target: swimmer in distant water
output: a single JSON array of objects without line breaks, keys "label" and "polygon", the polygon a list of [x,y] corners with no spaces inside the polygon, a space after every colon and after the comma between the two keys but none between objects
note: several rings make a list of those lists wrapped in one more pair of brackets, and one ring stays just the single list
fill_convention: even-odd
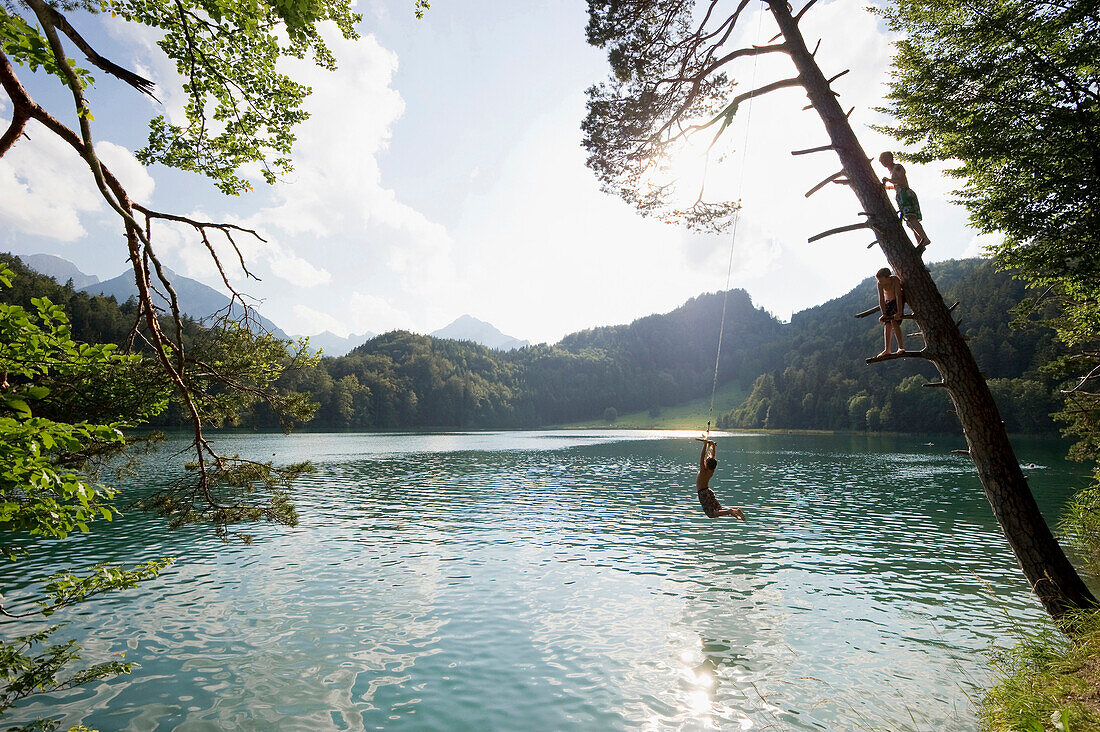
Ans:
[{"label": "swimmer in distant water", "polygon": [[713,518],[721,516],[736,516],[745,522],[746,516],[741,509],[721,506],[714,493],[709,486],[709,481],[717,467],[716,452],[716,444],[713,440],[705,439],[699,463],[699,471],[696,481],[699,501],[708,517]]}]

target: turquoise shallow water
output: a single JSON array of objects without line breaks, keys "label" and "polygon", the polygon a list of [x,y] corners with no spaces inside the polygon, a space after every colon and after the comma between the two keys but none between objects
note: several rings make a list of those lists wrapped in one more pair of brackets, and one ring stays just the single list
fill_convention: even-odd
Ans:
[{"label": "turquoise shallow water", "polygon": [[[13,723],[47,715],[104,730],[557,729],[974,729],[973,706],[988,675],[985,652],[1014,626],[1035,627],[1043,621],[965,457],[950,454],[951,439],[850,436],[730,435],[720,437],[716,491],[723,503],[744,506],[750,521],[705,518],[692,489],[699,445],[688,434],[648,432],[509,432],[425,435],[364,434],[222,435],[218,441],[225,452],[284,461],[313,459],[318,469],[298,485],[299,528],[257,527],[255,544],[220,543],[205,526],[168,532],[161,520],[137,513],[50,548],[35,562],[82,567],[94,562],[179,556],[178,564],[155,581],[67,612],[64,637],[78,637],[96,662],[119,652],[141,666],[131,675],[27,704],[3,721]],[[1085,471],[1063,461],[1062,445],[1023,442],[1017,449],[1050,521]],[[34,567],[25,562],[0,571],[0,582],[10,597]],[[142,478],[172,470],[154,458]]]}]

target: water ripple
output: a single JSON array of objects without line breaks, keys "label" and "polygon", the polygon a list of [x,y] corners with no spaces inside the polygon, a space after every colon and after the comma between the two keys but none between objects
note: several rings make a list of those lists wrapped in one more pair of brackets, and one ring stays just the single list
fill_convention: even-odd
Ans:
[{"label": "water ripple", "polygon": [[[66,634],[82,639],[90,662],[121,652],[141,666],[132,675],[27,703],[8,719],[13,723],[45,715],[106,730],[601,729],[703,729],[974,728],[970,699],[987,677],[983,653],[1013,623],[1042,622],[968,463],[939,449],[898,439],[722,435],[716,491],[723,502],[746,507],[749,523],[704,518],[692,490],[696,443],[687,434],[595,432],[580,433],[488,433],[433,435],[227,435],[223,448],[245,455],[314,460],[318,468],[295,489],[302,524],[297,528],[257,527],[254,545],[222,544],[202,526],[168,532],[157,518],[134,514],[73,541],[57,543],[0,579],[6,595],[23,590],[28,575],[41,568],[178,555],[181,561],[156,581],[68,612]],[[1039,496],[1045,511],[1056,513],[1078,474],[1057,458],[1058,447],[1036,445],[1023,459],[1044,465]]]}]

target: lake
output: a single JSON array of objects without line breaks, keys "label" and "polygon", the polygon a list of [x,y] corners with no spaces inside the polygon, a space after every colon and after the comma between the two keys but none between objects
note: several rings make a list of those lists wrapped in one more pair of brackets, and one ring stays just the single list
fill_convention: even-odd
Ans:
[{"label": "lake", "polygon": [[[949,451],[964,446],[961,437],[721,435],[714,489],[724,504],[744,507],[750,521],[705,518],[693,488],[699,449],[693,433],[640,431],[532,432],[430,434],[225,434],[214,441],[226,453],[284,462],[311,459],[318,468],[296,487],[299,527],[249,527],[255,543],[221,543],[205,525],[168,531],[163,520],[136,512],[44,550],[38,558],[0,569],[5,594],[16,596],[23,577],[40,568],[177,556],[179,561],[157,579],[54,616],[70,623],[55,638],[80,637],[89,661],[110,660],[116,652],[138,665],[132,674],[25,704],[2,721],[11,724],[49,715],[102,730],[183,730],[842,729],[976,729],[973,708],[990,676],[986,656],[991,644],[1012,645],[1012,629],[1040,627],[1045,621],[988,507],[970,461]],[[1088,469],[1065,461],[1059,443],[1016,441],[1043,512],[1052,523]],[[169,471],[165,459],[186,442],[173,437],[149,463],[137,486]]]}]

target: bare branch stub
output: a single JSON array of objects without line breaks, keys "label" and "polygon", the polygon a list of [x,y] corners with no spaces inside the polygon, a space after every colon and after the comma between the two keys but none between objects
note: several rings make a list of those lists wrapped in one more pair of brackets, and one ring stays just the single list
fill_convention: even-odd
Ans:
[{"label": "bare branch stub", "polygon": [[1083,394],[1088,394],[1088,392],[1078,391],[1083,388],[1087,382],[1100,377],[1100,365],[1097,365],[1081,378],[1075,386],[1067,390],[1061,390],[1061,393],[1070,394],[1075,392]]},{"label": "bare branch stub", "polygon": [[861,318],[868,317],[881,309],[877,305],[873,307],[861,312],[854,315],[855,318]]},{"label": "bare branch stub", "polygon": [[807,149],[792,151],[790,155],[796,156],[820,152],[829,151],[834,149],[833,145],[831,144]]},{"label": "bare branch stub", "polygon": [[[855,318],[863,318],[868,317],[881,311],[878,305],[854,315]],[[914,319],[916,315],[910,312],[908,313],[904,313],[902,317],[904,319]]]},{"label": "bare branch stub", "polygon": [[946,384],[941,381],[937,382],[927,382],[921,385],[926,388],[946,388]]},{"label": "bare branch stub", "polygon": [[806,13],[816,4],[817,0],[809,0],[805,6],[794,16],[794,22],[797,24]]},{"label": "bare branch stub", "polygon": [[871,228],[870,224],[865,222],[858,223],[832,229],[822,232],[813,236],[808,239],[809,244],[827,237],[855,230]]},{"label": "bare branch stub", "polygon": [[16,105],[11,122],[5,132],[0,137],[0,157],[2,157],[15,143],[19,138],[25,135],[26,124],[30,119],[30,112],[20,105]]},{"label": "bare branch stub", "polygon": [[870,357],[864,360],[869,364],[883,361],[900,359],[905,358],[916,358],[926,360],[931,360],[931,356],[926,352],[926,348],[919,351],[909,351],[897,352],[881,356]]},{"label": "bare branch stub", "polygon": [[831,175],[817,184],[815,186],[805,193],[805,197],[808,198],[831,182],[844,177],[845,173],[843,169]]},{"label": "bare branch stub", "polygon": [[847,74],[852,70],[846,69],[841,72],[826,80],[826,84],[830,84],[840,78]]},{"label": "bare branch stub", "polygon": [[261,242],[268,243],[256,230],[229,223],[200,221],[183,216],[150,210],[143,206],[135,204],[134,208],[145,216],[147,220],[152,219],[160,219],[183,223],[195,229],[200,234],[205,245],[212,255],[226,286],[237,296],[236,292],[229,283],[225,272],[207,237],[206,230],[211,229],[221,231],[236,253],[242,270],[247,277],[260,282],[260,278],[250,271],[247,267],[240,248],[232,236],[233,230],[251,235]]}]

